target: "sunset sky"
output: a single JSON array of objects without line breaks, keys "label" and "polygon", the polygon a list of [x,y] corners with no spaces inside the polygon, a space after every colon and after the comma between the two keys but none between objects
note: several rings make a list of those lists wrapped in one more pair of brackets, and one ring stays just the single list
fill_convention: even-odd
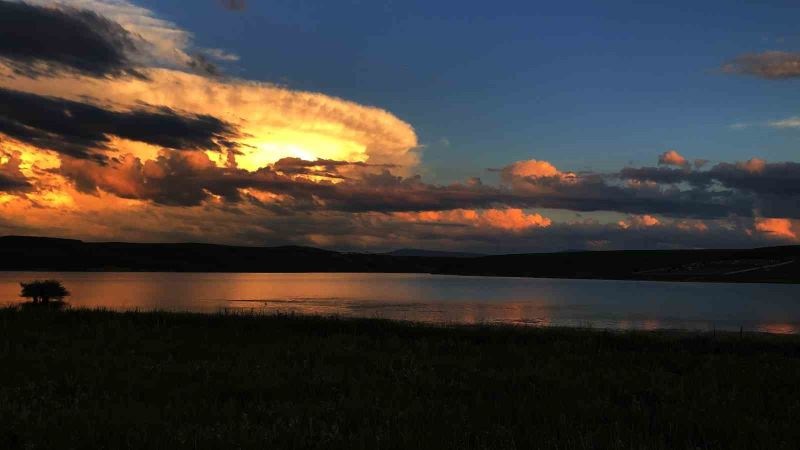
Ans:
[{"label": "sunset sky", "polygon": [[498,253],[536,251],[769,246],[800,243],[800,34],[796,25],[800,12],[794,2],[583,2],[363,0],[46,0],[0,1],[0,235],[38,235],[98,241],[199,242],[253,245],[308,245],[341,250],[372,251],[412,248]]}]

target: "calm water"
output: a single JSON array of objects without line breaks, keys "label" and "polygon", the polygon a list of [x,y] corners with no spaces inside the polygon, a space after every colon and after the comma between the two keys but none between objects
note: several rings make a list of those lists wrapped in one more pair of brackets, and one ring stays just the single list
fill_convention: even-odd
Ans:
[{"label": "calm water", "polygon": [[69,300],[73,306],[149,310],[153,309],[210,312],[224,309],[306,313],[388,318],[431,322],[506,323],[546,326],[589,326],[597,328],[682,329],[740,329],[781,333],[800,333],[800,285],[691,283],[467,277],[413,274],[261,274],[105,273],[46,273],[0,272],[0,303],[18,303],[19,281],[52,278],[62,280],[73,295]]}]

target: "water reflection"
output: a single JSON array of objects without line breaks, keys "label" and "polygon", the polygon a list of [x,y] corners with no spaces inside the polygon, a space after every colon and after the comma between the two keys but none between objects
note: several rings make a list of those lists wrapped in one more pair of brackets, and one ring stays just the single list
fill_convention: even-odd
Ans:
[{"label": "water reflection", "polygon": [[73,293],[70,302],[77,307],[100,307],[121,310],[166,310],[212,312],[223,310],[250,310],[267,313],[279,312],[385,318],[428,322],[479,323],[503,323],[536,326],[561,326],[650,330],[667,328],[705,330],[746,330],[776,333],[800,333],[800,295],[800,285],[624,282],[616,281],[465,277],[401,274],[187,274],[165,273],[0,273],[0,302],[18,303],[19,281],[52,278],[61,279]]},{"label": "water reflection", "polygon": [[800,325],[793,323],[767,323],[765,324],[759,324],[756,328],[757,331],[778,334],[797,334],[800,330]]}]

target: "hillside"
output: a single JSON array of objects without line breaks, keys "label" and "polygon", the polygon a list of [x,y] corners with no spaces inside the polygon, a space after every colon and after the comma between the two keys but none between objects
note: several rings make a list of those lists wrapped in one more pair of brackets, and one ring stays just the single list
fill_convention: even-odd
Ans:
[{"label": "hillside", "polygon": [[689,281],[757,282],[800,282],[800,246],[791,246],[733,250],[675,250],[542,253],[483,256],[413,256],[402,254],[345,253],[300,246],[266,247],[247,247],[186,243],[166,244],[116,243],[96,243],[73,240],[31,237],[8,236],[0,238],[0,270],[75,271],[169,271],[192,272],[390,272],[501,276]]}]

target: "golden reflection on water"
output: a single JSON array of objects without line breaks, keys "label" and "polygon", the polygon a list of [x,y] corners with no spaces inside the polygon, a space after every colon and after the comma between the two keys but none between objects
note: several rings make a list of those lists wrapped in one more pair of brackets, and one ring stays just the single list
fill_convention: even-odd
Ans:
[{"label": "golden reflection on water", "polygon": [[[800,317],[800,308],[796,301],[800,286],[741,286],[685,283],[671,284],[666,294],[662,283],[465,277],[410,274],[302,274],[98,273],[44,273],[0,272],[0,304],[19,303],[19,281],[51,278],[60,279],[73,294],[68,300],[72,306],[121,310],[166,310],[203,312],[236,311],[370,317],[427,322],[476,324],[503,323],[527,326],[575,326],[579,327],[652,330],[666,328],[737,330],[743,322],[745,330],[779,333],[800,333],[800,325],[787,321],[786,317]],[[769,302],[763,301],[765,292],[770,292]],[[708,318],[721,317],[725,319],[714,321]]]},{"label": "golden reflection on water", "polygon": [[800,332],[800,325],[796,324],[788,323],[772,323],[768,324],[760,324],[758,327],[758,331],[776,334],[796,334]]},{"label": "golden reflection on water", "polygon": [[651,331],[656,330],[660,328],[659,323],[659,321],[655,320],[644,320],[641,325],[641,329]]}]

